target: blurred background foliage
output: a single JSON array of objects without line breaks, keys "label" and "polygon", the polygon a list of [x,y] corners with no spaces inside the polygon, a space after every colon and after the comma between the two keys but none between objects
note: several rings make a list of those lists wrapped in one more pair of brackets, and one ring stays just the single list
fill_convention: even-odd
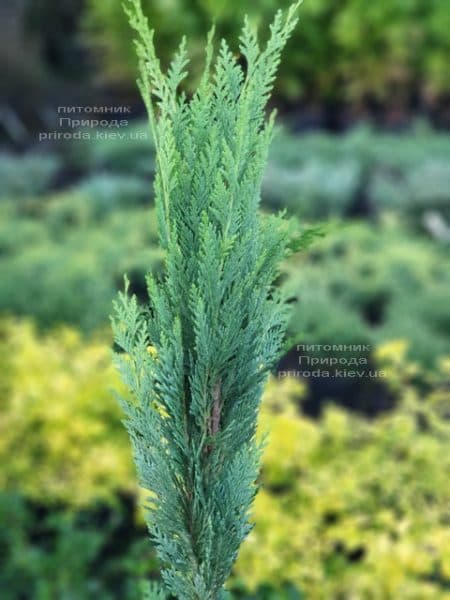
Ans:
[{"label": "blurred background foliage", "polygon": [[[435,101],[448,91],[450,82],[446,56],[450,49],[448,33],[450,26],[450,8],[445,2],[422,0],[396,0],[368,4],[362,0],[317,0],[313,2],[304,2],[301,15],[301,25],[296,32],[283,62],[278,89],[281,94],[289,98],[319,101],[330,100],[361,102],[370,98],[406,106],[418,97],[424,101]],[[217,23],[219,35],[237,36],[245,14],[249,14],[253,22],[261,26],[267,25],[276,8],[289,6],[289,1],[267,0],[261,2],[249,3],[232,0],[200,0],[194,3],[184,0],[144,0],[143,4],[152,26],[158,33],[160,47],[167,50],[162,57],[167,61],[169,57],[169,49],[177,45],[181,31],[188,34],[197,71],[201,59],[205,33],[213,21]],[[89,42],[101,49],[102,76],[127,85],[134,80],[135,64],[123,13],[119,2],[87,0],[83,24]]]},{"label": "blurred background foliage", "polygon": [[[395,397],[395,407],[371,422],[329,402],[317,420],[301,410],[306,384],[293,379],[273,379],[266,390],[260,422],[261,435],[270,432],[262,470],[262,490],[257,498],[254,514],[256,526],[243,547],[230,587],[240,597],[301,598],[300,589],[309,598],[445,598],[450,581],[450,548],[448,528],[450,449],[450,396],[445,382],[450,372],[450,359],[442,360],[432,378],[433,390],[422,395],[412,382],[418,374],[429,377],[418,364],[406,360],[407,342],[398,340],[378,346],[374,359],[386,372],[386,382]],[[0,582],[7,598],[96,598],[136,598],[136,578],[155,569],[155,561],[148,546],[142,514],[135,504],[137,492],[128,439],[120,422],[120,412],[108,388],[121,385],[111,367],[106,334],[88,341],[66,326],[42,337],[28,321],[6,320],[1,323],[0,356],[8,368],[2,381],[0,459],[4,467],[1,477],[0,513],[8,527],[2,529],[0,540],[4,561]]]},{"label": "blurred background foliage", "polygon": [[[304,0],[299,27],[285,55],[275,101],[282,112],[263,183],[262,210],[268,214],[286,208],[295,229],[316,225],[324,235],[283,265],[278,284],[286,288],[293,308],[286,351],[265,392],[260,425],[261,434],[270,432],[255,509],[255,528],[242,549],[229,588],[234,600],[395,600],[450,599],[450,176],[449,95],[450,5],[440,1],[402,0],[369,4],[360,0]],[[121,387],[110,361],[111,340],[108,323],[112,299],[127,273],[134,293],[144,299],[144,273],[162,268],[152,201],[154,150],[135,89],[134,61],[129,33],[119,1],[20,0],[0,6],[0,93],[0,535],[0,597],[8,600],[137,599],[139,578],[155,579],[159,569],[146,535],[141,506],[146,493],[136,487],[129,445],[111,389]],[[219,34],[235,37],[245,12],[262,26],[283,2],[144,0],[165,63],[183,32],[188,33],[195,77],[202,62],[203,39],[213,19]],[[69,140],[38,143],[39,132],[58,129],[57,106],[131,106],[132,114],[121,138],[110,128],[70,130]],[[326,377],[322,370],[335,358],[358,365],[359,376]]]},{"label": "blurred background foliage", "polygon": [[[363,0],[315,0],[304,2],[301,11],[301,22],[285,54],[277,87],[276,105],[288,110],[297,127],[324,125],[340,128],[369,115],[393,126],[401,126],[418,111],[439,124],[450,125],[449,97],[450,77],[448,66],[450,18],[450,5],[440,0],[394,0],[368,3]],[[4,3],[0,9],[0,65],[4,74],[0,86],[3,101],[0,107],[0,127],[17,143],[22,143],[36,126],[45,126],[52,122],[56,106],[70,102],[87,104],[116,97],[140,107],[135,88],[136,69],[132,41],[120,0],[60,0],[17,0]],[[192,90],[203,61],[203,48],[206,34],[212,23],[216,23],[217,37],[226,36],[236,39],[245,13],[253,23],[263,28],[269,23],[275,9],[289,5],[289,0],[259,0],[253,3],[228,0],[143,0],[144,9],[157,33],[157,43],[165,65],[184,32],[188,36],[193,76],[187,86]]]}]

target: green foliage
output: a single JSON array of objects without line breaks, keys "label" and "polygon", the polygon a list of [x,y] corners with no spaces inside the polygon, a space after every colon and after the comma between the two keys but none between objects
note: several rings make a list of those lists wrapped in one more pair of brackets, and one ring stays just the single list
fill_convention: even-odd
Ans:
[{"label": "green foliage", "polygon": [[[0,218],[0,275],[2,283],[0,291],[0,311],[32,316],[43,326],[59,323],[73,323],[86,331],[106,325],[111,302],[122,281],[122,275],[125,269],[133,280],[144,276],[148,269],[157,272],[161,264],[162,252],[156,248],[156,220],[154,211],[137,207],[146,194],[146,183],[132,178],[102,176],[92,179],[70,191],[52,196],[44,202],[34,198],[22,203],[4,202]],[[135,209],[130,211],[127,205]]]},{"label": "green foliage", "polygon": [[[417,227],[426,212],[431,210],[439,211],[448,221],[450,217],[449,168],[450,143],[448,137],[431,129],[418,121],[411,129],[401,135],[383,133],[367,126],[360,126],[340,136],[317,132],[295,136],[282,129],[276,132],[269,154],[269,165],[263,176],[262,196],[263,206],[273,209],[284,208],[306,220],[358,214],[380,214],[388,210],[403,214]],[[148,181],[155,168],[154,146],[150,133],[145,140],[137,134],[146,132],[146,125],[139,122],[128,129],[124,140],[96,138],[74,142],[67,153],[69,164],[83,170],[88,181],[93,180],[94,197],[97,188],[112,189],[112,197],[121,194],[121,206],[130,206],[142,196]],[[88,183],[82,181],[81,188],[90,188]],[[91,175],[94,170],[101,170],[101,175]]]},{"label": "green foliage", "polygon": [[[326,226],[324,240],[315,240],[312,249],[286,264],[288,294],[299,298],[290,321],[289,332],[295,341],[304,340],[313,343],[373,343],[396,337],[411,339],[411,356],[431,365],[447,349],[448,314],[450,287],[444,266],[449,259],[446,246],[423,238],[411,238],[410,232],[383,218],[379,226],[362,224]],[[164,253],[158,249],[155,211],[136,207],[109,214],[98,210],[94,198],[74,191],[55,195],[43,202],[37,199],[21,205],[4,202],[0,214],[0,311],[8,313],[33,316],[41,328],[65,321],[88,331],[104,326],[116,289],[122,284],[122,272],[128,272],[134,290],[143,298],[146,290],[139,284],[148,270],[159,273]],[[290,234],[289,251],[298,250],[307,240],[298,236],[299,231],[310,236],[313,230],[298,224]],[[126,197],[120,202],[126,205]]]},{"label": "green foliage", "polygon": [[[448,136],[436,132],[418,121],[410,130],[400,135],[383,133],[366,126],[360,126],[338,137],[320,131],[295,137],[284,130],[277,131],[269,155],[269,164],[263,178],[262,199],[265,206],[273,209],[284,208],[306,220],[347,216],[355,214],[379,214],[387,210],[401,213],[416,227],[423,222],[424,215],[430,211],[438,211],[448,222],[450,218],[449,169],[450,144]],[[136,134],[145,132],[145,124],[139,123],[131,128],[126,140],[91,139],[78,141],[72,146],[69,155],[79,155],[79,159],[70,158],[76,165],[89,173],[90,168],[107,170],[101,177],[115,179],[119,173],[118,188],[129,179],[139,185],[138,180],[154,173],[154,147],[150,134],[145,141]]]},{"label": "green foliage", "polygon": [[84,531],[75,528],[70,516],[50,519],[39,524],[44,532],[46,528],[56,529],[56,538],[52,549],[48,550],[31,543],[27,536],[32,514],[20,497],[8,496],[0,496],[0,515],[3,523],[8,523],[13,526],[5,532],[2,527],[0,542],[3,550],[2,563],[2,573],[0,577],[2,596],[5,600],[15,600],[21,597],[32,597],[38,600],[45,600],[55,597],[95,598],[98,583],[88,579],[87,567],[97,554],[100,537],[95,531]]},{"label": "green foliage", "polygon": [[77,186],[76,191],[84,201],[89,203],[91,214],[93,218],[100,218],[109,213],[116,212],[120,208],[132,208],[143,204],[148,201],[150,195],[149,191],[150,187],[146,181],[137,177],[103,173],[98,175],[93,176],[83,181]]},{"label": "green foliage", "polygon": [[347,160],[334,163],[326,162],[316,158],[311,158],[299,169],[286,169],[272,163],[266,173],[263,190],[265,202],[274,207],[280,206],[287,207],[301,218],[312,219],[320,219],[341,216],[347,213],[357,192],[361,174],[360,166],[358,161]]},{"label": "green foliage", "polygon": [[[445,95],[450,86],[447,58],[450,47],[448,32],[450,25],[450,8],[447,2],[432,2],[425,0],[395,0],[368,4],[363,0],[316,0],[304,4],[302,18],[303,27],[296,32],[281,70],[279,91],[288,97],[300,96],[312,100],[323,99],[361,101],[369,96],[390,103],[406,105],[418,93],[430,103]],[[173,0],[169,3],[156,2],[145,0],[143,4],[145,14],[158,33],[158,46],[163,50],[165,62],[169,60],[168,49],[173,47],[180,31],[185,31],[191,43],[191,54],[194,58],[194,70],[200,73],[204,31],[214,20],[220,34],[232,35],[237,33],[244,14],[248,13],[253,23],[266,23],[275,9],[288,5],[287,0],[271,0],[248,2],[234,0],[194,3],[183,0]],[[133,83],[135,75],[132,47],[128,39],[126,23],[119,2],[100,2],[88,0],[86,7],[85,25],[92,44],[100,50],[103,58],[102,73],[116,81]]]},{"label": "green foliage", "polygon": [[[291,320],[290,333],[296,340],[307,338],[310,343],[372,343],[398,337],[411,338],[410,353],[422,362],[433,363],[447,347],[449,285],[445,274],[439,266],[449,260],[445,244],[431,243],[422,236],[413,238],[428,212],[437,211],[449,224],[450,200],[448,178],[449,137],[418,126],[412,131],[399,136],[376,133],[367,128],[357,130],[339,138],[320,133],[296,137],[280,131],[271,146],[269,167],[263,180],[263,208],[272,210],[282,205],[288,207],[290,213],[303,216],[292,232],[292,246],[298,231],[308,230],[307,220],[319,214],[323,219],[331,213],[341,216],[351,213],[361,196],[376,220],[371,227],[363,224],[343,228],[342,234],[327,226],[326,238],[289,266],[289,286],[293,296],[299,294],[300,301]],[[151,195],[151,185],[131,169],[129,174],[113,171],[89,175],[64,192],[45,196],[4,199],[0,205],[0,311],[34,317],[41,327],[67,321],[88,331],[104,325],[116,290],[122,285],[124,271],[129,274],[133,290],[144,298],[145,286],[139,284],[148,270],[159,272],[163,253],[157,246],[156,216],[153,209],[144,209],[145,195]],[[357,164],[358,181],[347,188],[350,199],[342,195],[342,206],[337,200],[341,194],[342,180],[328,197],[327,171],[317,177],[313,196],[301,184],[304,171],[311,172],[310,164],[331,165],[331,173],[338,173],[341,165]],[[132,142],[123,149],[105,150],[103,163],[107,169],[136,161],[140,142]],[[85,155],[96,155],[97,144],[108,144],[92,139],[85,147]],[[297,183],[286,193],[285,177]],[[139,161],[153,164],[154,160],[141,157]],[[147,150],[152,153],[152,144],[147,142]],[[404,227],[393,226],[401,219]]]},{"label": "green foliage", "polygon": [[316,241],[311,251],[286,263],[286,285],[291,295],[298,296],[298,302],[294,307],[290,325],[290,332],[295,340],[315,344],[368,344],[374,346],[390,339],[400,338],[410,340],[409,357],[424,364],[436,366],[439,357],[450,352],[448,333],[450,326],[450,280],[445,266],[448,261],[448,248],[424,239],[412,239],[398,226],[386,224],[383,228],[357,223],[345,225],[341,223],[328,233],[323,240]]},{"label": "green foliage", "polygon": [[159,583],[155,582],[144,582],[142,586],[142,594],[143,600],[166,600],[167,596],[162,587]]},{"label": "green foliage", "polygon": [[118,485],[125,491],[134,489],[130,465],[130,453],[120,425],[120,410],[109,399],[111,386],[119,384],[110,363],[110,353],[102,340],[93,340],[87,345],[76,331],[65,328],[47,337],[37,337],[31,324],[12,321],[1,321],[0,358],[4,369],[1,385],[0,461],[9,467],[0,471],[0,489],[25,494],[29,499],[50,505],[60,501],[75,506],[83,506],[100,499],[109,501]]},{"label": "green foliage", "polygon": [[[154,559],[148,545],[137,500],[132,463],[125,432],[120,422],[120,410],[108,390],[120,383],[110,363],[110,350],[103,339],[83,340],[75,331],[65,328],[42,337],[28,322],[2,321],[0,329],[0,361],[5,368],[2,377],[0,395],[1,424],[0,429],[0,459],[3,465],[0,481],[0,520],[4,525],[0,532],[0,551],[2,558],[0,585],[5,600],[16,600],[25,595],[41,600],[74,596],[79,600],[89,600],[95,597],[135,600],[139,597],[134,584],[138,577],[146,576],[154,570]],[[273,598],[268,592],[260,592],[257,599]],[[252,599],[241,590],[238,598]]]},{"label": "green foliage", "polygon": [[87,138],[82,137],[78,140],[72,140],[62,146],[68,164],[85,172],[107,171],[128,176],[133,175],[145,176],[154,173],[154,161],[152,155],[154,151],[154,145],[146,123],[139,121],[130,123],[120,136],[105,135],[105,129],[89,129],[82,132]]},{"label": "green foliage", "polygon": [[[93,600],[99,597],[103,600],[121,599],[126,600],[139,600],[140,594],[134,579],[142,574],[143,569],[147,572],[153,561],[149,551],[143,546],[145,531],[134,525],[125,502],[116,499],[113,511],[103,506],[92,506],[87,510],[75,512],[68,511],[66,507],[52,507],[50,512],[47,506],[26,502],[22,496],[2,493],[0,497],[0,516],[3,524],[8,524],[0,530],[0,549],[2,557],[2,569],[0,573],[0,584],[2,592],[2,600],[17,600],[23,598],[32,598],[36,600],[47,600],[75,598],[79,600]],[[121,545],[115,542],[123,527],[132,534],[121,538]]]},{"label": "green foliage", "polygon": [[416,225],[423,225],[424,217],[431,211],[437,211],[447,224],[450,223],[450,161],[442,159],[435,160],[427,158],[417,168],[409,170],[401,176],[394,171],[378,170],[372,180],[369,192],[372,203],[382,208],[400,211]]},{"label": "green foliage", "polygon": [[[385,382],[397,397],[395,409],[368,421],[331,404],[317,421],[304,415],[297,401],[307,392],[303,382],[272,380],[264,393],[259,428],[261,437],[269,431],[261,472],[262,489],[256,499],[253,518],[256,525],[244,543],[229,586],[235,598],[246,600],[298,600],[295,588],[304,591],[304,598],[325,597],[332,600],[348,597],[446,599],[450,574],[450,547],[446,522],[450,497],[448,474],[450,451],[448,378],[450,374],[450,356],[441,360],[437,373],[427,373],[407,359],[407,341],[395,340],[376,348],[376,364],[386,373]],[[137,497],[134,505],[124,505],[124,494],[136,493],[131,457],[119,410],[107,389],[120,384],[110,364],[108,344],[98,339],[82,340],[73,330],[55,331],[43,338],[28,324],[13,320],[1,324],[0,362],[4,367],[0,391],[0,458],[2,465],[0,487],[0,550],[2,557],[0,587],[6,600],[17,600],[24,595],[42,600],[67,597],[137,600],[133,579],[155,576],[155,565],[142,528]],[[429,382],[433,389],[425,393],[412,384],[418,379]]]},{"label": "green foliage", "polygon": [[320,219],[361,214],[378,215],[386,211],[392,211],[404,215],[415,227],[422,222],[425,212],[435,210],[448,221],[450,217],[450,144],[448,136],[434,132],[418,124],[402,136],[376,132],[367,127],[359,127],[342,136],[336,137],[321,132],[298,136],[293,136],[282,130],[276,135],[270,153],[269,167],[265,174],[263,186],[263,198],[266,205],[275,208],[281,206],[305,219]]},{"label": "green foliage", "polygon": [[298,410],[295,401],[302,392],[299,382],[286,380],[269,386],[264,399],[260,427],[262,433],[271,430],[263,462],[263,488],[255,502],[255,527],[244,545],[235,570],[235,577],[252,589],[267,581],[277,587],[287,580],[301,587],[306,598],[398,598],[413,600],[418,598],[447,599],[450,576],[450,547],[446,524],[450,497],[450,488],[447,474],[450,467],[450,424],[439,417],[434,396],[440,396],[440,404],[450,400],[446,384],[448,365],[435,380],[436,392],[425,398],[408,383],[413,372],[395,343],[379,348],[379,364],[388,374],[387,379],[402,396],[397,409],[373,421],[366,421],[330,405],[317,422],[307,418]]},{"label": "green foliage", "polygon": [[294,4],[285,15],[277,11],[266,46],[260,51],[255,32],[246,21],[240,37],[240,50],[247,60],[245,73],[223,38],[214,65],[213,32],[208,35],[205,72],[191,101],[177,91],[186,74],[188,60],[184,38],[165,75],[161,70],[147,21],[137,0],[130,0],[125,10],[138,37],[136,44],[140,67],[139,85],[148,113],[156,150],[155,200],[161,247],[166,251],[164,274],[159,281],[149,273],[147,280],[149,302],[139,307],[135,296],[128,296],[128,283],[116,302],[113,326],[117,347],[116,362],[123,379],[135,396],[133,401],[122,400],[141,485],[149,491],[147,524],[163,567],[162,575],[167,592],[179,598],[209,600],[223,598],[223,585],[237,556],[239,546],[249,532],[248,514],[256,491],[260,446],[255,439],[256,420],[263,383],[279,356],[287,319],[287,304],[273,286],[281,261],[289,250],[282,217],[261,218],[258,213],[261,180],[273,127],[273,117],[265,123],[265,110],[283,48],[296,22]]},{"label": "green foliage", "polygon": [[55,156],[42,154],[30,154],[22,156],[17,156],[4,153],[0,155],[0,200],[7,198],[22,198],[43,193],[49,189],[60,166],[60,162]]}]

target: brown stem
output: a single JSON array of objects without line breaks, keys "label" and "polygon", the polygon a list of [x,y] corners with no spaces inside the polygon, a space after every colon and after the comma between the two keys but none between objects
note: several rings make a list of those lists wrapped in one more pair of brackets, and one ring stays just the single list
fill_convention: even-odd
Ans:
[{"label": "brown stem", "polygon": [[[217,434],[220,430],[220,423],[222,407],[221,396],[221,384],[219,380],[214,387],[212,391],[212,397],[213,401],[211,413],[209,420],[208,427],[208,434],[211,438]],[[209,443],[205,448],[205,453],[210,454],[213,446]]]},{"label": "brown stem", "polygon": [[220,428],[220,424],[221,410],[222,408],[220,395],[221,393],[220,380],[215,386],[212,393],[213,399],[213,403],[211,419],[211,425],[210,427],[212,436],[219,432]]}]

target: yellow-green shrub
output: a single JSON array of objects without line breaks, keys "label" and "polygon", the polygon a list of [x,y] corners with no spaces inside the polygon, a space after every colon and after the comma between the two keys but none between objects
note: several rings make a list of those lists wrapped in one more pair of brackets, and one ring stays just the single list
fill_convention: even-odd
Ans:
[{"label": "yellow-green shrub", "polygon": [[[294,381],[272,382],[268,387],[263,405],[261,430],[271,430],[263,468],[263,488],[256,500],[255,511],[256,526],[242,550],[236,569],[236,576],[252,589],[265,582],[279,585],[286,581],[294,582],[311,599],[395,599],[450,598],[450,539],[448,532],[450,497],[450,429],[438,416],[430,399],[422,401],[404,377],[401,400],[396,410],[370,422],[330,405],[316,422],[299,413],[294,400],[301,390]],[[407,378],[414,372],[407,365],[391,364],[396,343],[380,350],[380,359],[385,367],[390,360],[392,383],[403,373]],[[448,405],[450,394],[438,386],[432,396],[446,396]]]},{"label": "yellow-green shrub", "polygon": [[[450,538],[447,531],[450,520],[450,425],[441,417],[450,413],[450,395],[444,383],[450,372],[450,359],[441,359],[441,373],[429,375],[432,391],[423,399],[413,385],[419,367],[405,362],[407,343],[395,339],[375,352],[380,366],[387,372],[387,383],[399,398],[397,408],[370,422],[329,404],[318,421],[302,415],[297,402],[305,391],[302,382],[290,380],[271,381],[264,396],[260,432],[270,431],[262,471],[263,488],[257,497],[254,514],[256,526],[243,547],[235,571],[234,585],[255,589],[266,583],[279,589],[284,581],[293,583],[308,599],[413,600],[450,598]],[[85,339],[71,329],[61,329],[39,338],[30,322],[4,321],[0,323],[0,362],[4,367],[0,384],[0,490],[18,491],[27,498],[48,505],[59,502],[78,508],[103,500],[112,503],[119,491],[137,492],[129,448],[120,419],[120,412],[109,390],[120,385],[110,365],[110,351],[105,337]]]},{"label": "yellow-green shrub", "polygon": [[30,322],[4,321],[0,323],[0,362],[5,365],[0,388],[0,464],[0,488],[20,491],[30,498],[44,502],[62,501],[75,505],[83,505],[97,499],[110,499],[118,488],[134,490],[135,486],[129,446],[120,419],[120,410],[111,393],[111,387],[120,387],[111,364],[110,350],[104,340],[94,339],[87,342],[73,329],[63,328],[45,337],[37,337]]}]

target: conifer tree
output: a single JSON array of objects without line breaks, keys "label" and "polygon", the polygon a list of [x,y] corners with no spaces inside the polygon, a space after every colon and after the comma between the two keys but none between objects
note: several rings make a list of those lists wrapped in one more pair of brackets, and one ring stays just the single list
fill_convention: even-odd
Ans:
[{"label": "conifer tree", "polygon": [[165,273],[159,280],[147,275],[148,302],[142,306],[128,290],[128,282],[116,301],[112,321],[118,351],[114,357],[122,377],[132,393],[132,400],[121,399],[141,485],[149,491],[148,528],[162,566],[162,589],[148,588],[146,598],[164,598],[167,594],[183,600],[216,600],[225,596],[223,588],[243,540],[250,531],[249,513],[256,491],[261,448],[255,437],[259,404],[266,377],[280,356],[288,313],[286,299],[274,286],[281,260],[293,250],[288,226],[282,216],[263,217],[259,212],[261,180],[274,125],[274,114],[265,119],[265,108],[273,86],[281,52],[296,23],[297,4],[275,16],[266,45],[260,49],[256,35],[247,19],[241,32],[239,62],[224,39],[215,54],[213,30],[207,38],[205,71],[192,98],[179,91],[189,61],[184,38],[167,71],[163,72],[155,52],[153,36],[138,0],[127,0],[126,11],[135,33],[140,75],[138,84],[147,109],[156,150],[157,170],[154,184],[160,243],[165,252]]}]

